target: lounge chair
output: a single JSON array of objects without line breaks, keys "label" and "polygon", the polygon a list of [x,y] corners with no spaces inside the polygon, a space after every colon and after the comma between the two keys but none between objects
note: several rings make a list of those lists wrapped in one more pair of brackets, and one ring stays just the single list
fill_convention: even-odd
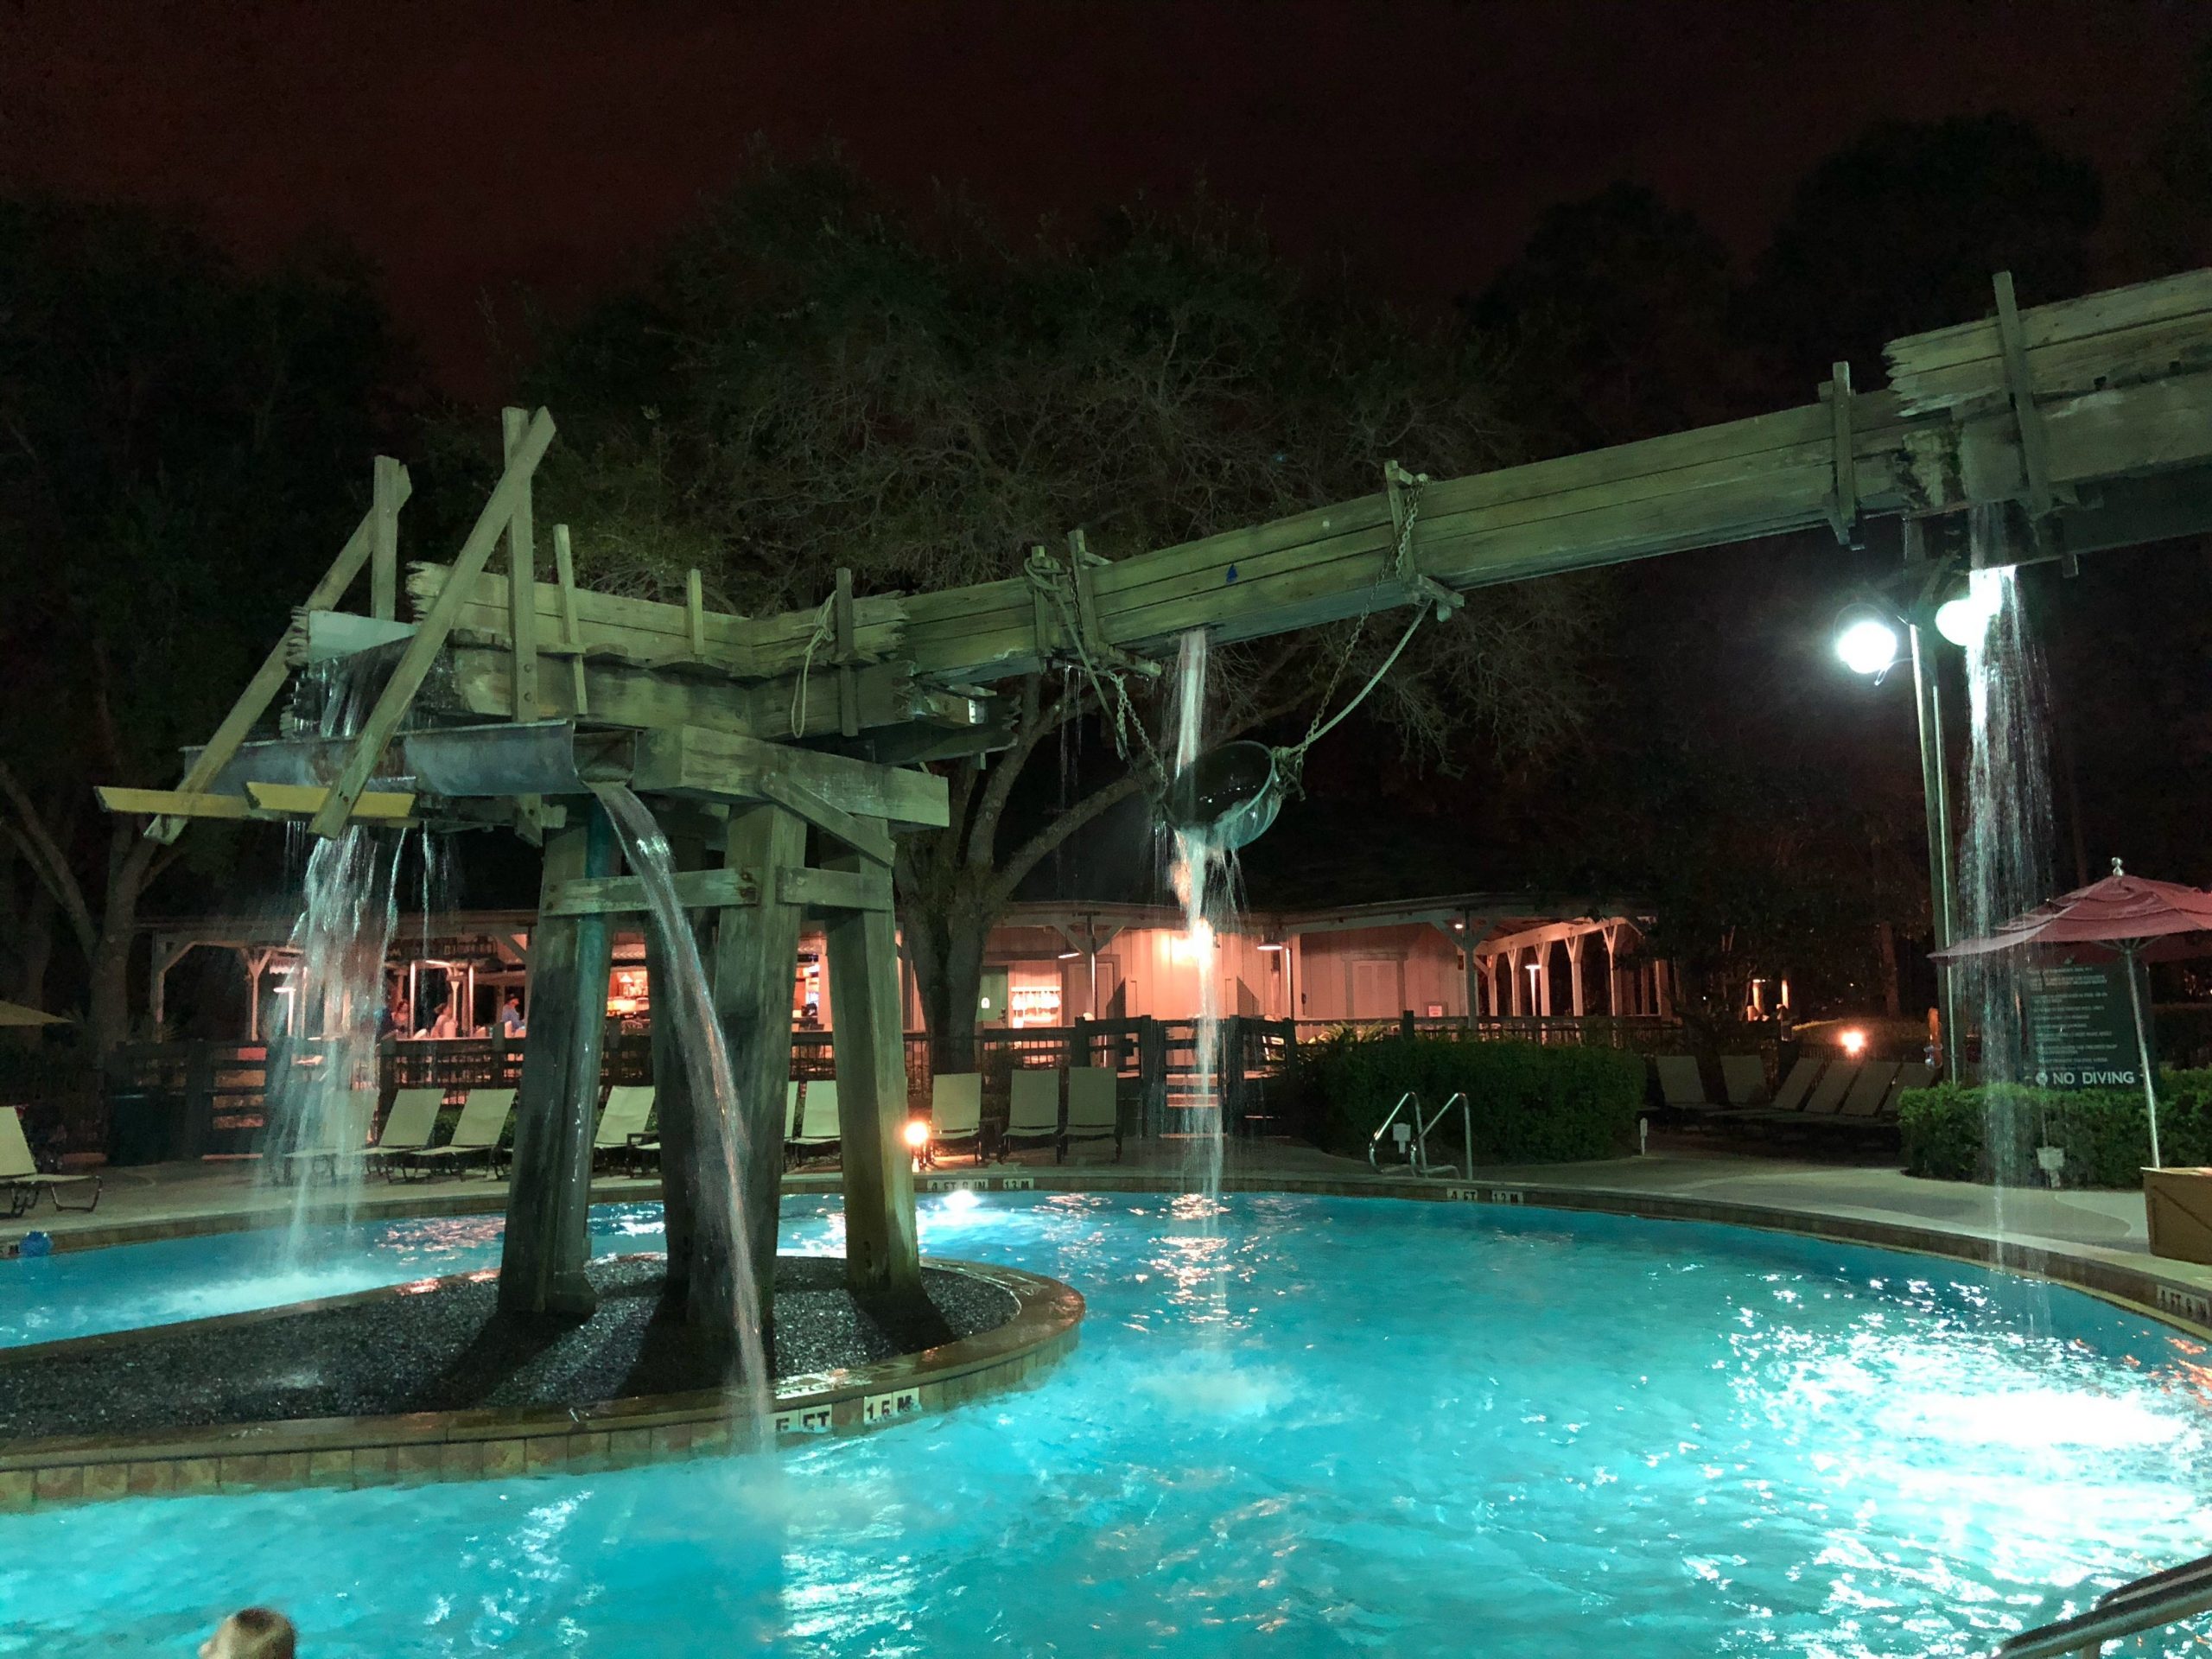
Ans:
[{"label": "lounge chair", "polygon": [[1068,1102],[1067,1127],[1060,1142],[1063,1157],[1068,1144],[1079,1140],[1111,1139],[1115,1144],[1115,1160],[1118,1161],[1122,1153],[1116,1071],[1108,1067],[1084,1066],[1071,1069],[1068,1074]]},{"label": "lounge chair", "polygon": [[1932,1087],[1936,1068],[1929,1063],[1916,1061],[1903,1064],[1883,1101],[1877,1116],[1884,1120],[1894,1120],[1897,1116],[1902,1094],[1908,1090],[1923,1090]]},{"label": "lounge chair", "polygon": [[1665,1106],[1673,1110],[1700,1111],[1711,1109],[1714,1103],[1708,1099],[1698,1060],[1692,1056],[1661,1056],[1654,1059]]},{"label": "lounge chair", "polygon": [[[22,1217],[34,1209],[41,1194],[51,1197],[55,1209],[87,1211],[96,1209],[101,1190],[99,1174],[49,1174],[38,1170],[22,1128],[18,1109],[0,1107],[0,1183],[10,1189],[10,1217]],[[64,1205],[60,1198],[61,1188],[77,1186],[90,1182],[91,1202],[79,1205]]]},{"label": "lounge chair", "polygon": [[1726,1103],[1733,1109],[1756,1105],[1765,1089],[1766,1077],[1764,1060],[1757,1054],[1723,1054],[1719,1060]]},{"label": "lounge chair", "polygon": [[933,1163],[939,1149],[965,1143],[977,1164],[982,1161],[981,1112],[982,1103],[982,1079],[979,1073],[937,1073],[933,1078],[927,1160]]},{"label": "lounge chair", "polygon": [[1820,1078],[1799,1116],[1804,1118],[1832,1118],[1836,1115],[1861,1068],[1856,1062],[1839,1060],[1832,1063]]},{"label": "lounge chair", "polygon": [[836,1083],[827,1078],[806,1081],[801,1091],[799,1119],[786,1147],[787,1161],[795,1163],[810,1155],[840,1147],[842,1135]]},{"label": "lounge chair", "polygon": [[[646,1128],[652,1111],[656,1091],[652,1085],[614,1085],[610,1090],[597,1122],[593,1146],[594,1162],[602,1154],[619,1156],[634,1161],[647,1148],[640,1144],[646,1140]],[[658,1154],[659,1143],[654,1139],[649,1149]]]},{"label": "lounge chair", "polygon": [[512,1087],[469,1090],[452,1137],[447,1144],[395,1156],[404,1171],[427,1173],[434,1170],[459,1169],[470,1159],[483,1158],[488,1173],[496,1175],[501,1141],[512,1112],[516,1092]]},{"label": "lounge chair", "polygon": [[1044,1142],[1058,1147],[1061,1139],[1060,1103],[1061,1068],[1024,1068],[1011,1071],[1008,1120],[999,1141],[1001,1162],[1007,1147],[1016,1142]]},{"label": "lounge chair", "polygon": [[1804,1057],[1796,1060],[1778,1090],[1770,1109],[1771,1115],[1797,1115],[1804,1105],[1808,1094],[1822,1069],[1824,1061],[1815,1057]]},{"label": "lounge chair", "polygon": [[284,1179],[312,1180],[319,1166],[326,1170],[334,1184],[342,1166],[364,1166],[369,1152],[368,1137],[374,1119],[378,1092],[374,1088],[357,1087],[346,1090],[321,1124],[315,1126],[312,1143],[282,1154]]},{"label": "lounge chair", "polygon": [[[372,1146],[350,1144],[351,1137],[341,1133],[342,1144],[286,1153],[287,1163],[303,1160],[310,1173],[317,1162],[327,1162],[334,1179],[341,1165],[358,1164],[365,1167],[379,1161],[388,1179],[398,1156],[426,1149],[432,1140],[444,1094],[442,1088],[427,1087],[398,1090],[382,1131]],[[375,1090],[353,1090],[354,1116],[372,1118]]]},{"label": "lounge chair", "polygon": [[1840,1109],[1840,1117],[1870,1120],[1877,1116],[1899,1070],[1899,1063],[1893,1061],[1869,1061],[1861,1067]]}]

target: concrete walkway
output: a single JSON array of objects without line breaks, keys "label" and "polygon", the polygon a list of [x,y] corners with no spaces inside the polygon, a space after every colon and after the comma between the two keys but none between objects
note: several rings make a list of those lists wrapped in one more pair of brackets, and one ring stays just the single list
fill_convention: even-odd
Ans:
[{"label": "concrete walkway", "polygon": [[[2011,1191],[1910,1177],[1890,1166],[1827,1163],[1714,1150],[1689,1140],[1656,1143],[1650,1154],[1593,1162],[1478,1169],[1473,1182],[1529,1190],[1539,1204],[1545,1191],[1636,1198],[1664,1198],[1901,1224],[2029,1249],[2052,1249],[2157,1272],[2163,1279],[2212,1291],[2212,1269],[2150,1257],[2143,1197],[2139,1192]],[[251,1163],[167,1165],[105,1170],[102,1199],[95,1214],[58,1213],[43,1202],[33,1215],[0,1225],[0,1252],[8,1252],[33,1227],[48,1232],[61,1248],[86,1248],[140,1237],[277,1224],[290,1216],[291,1195],[257,1185]],[[1131,1143],[1118,1163],[1099,1148],[1078,1147],[1065,1164],[1038,1152],[977,1169],[957,1159],[924,1174],[924,1182],[980,1176],[1026,1175],[1040,1189],[1151,1184],[1182,1172],[1186,1148],[1175,1142]],[[1224,1175],[1232,1186],[1323,1181],[1343,1190],[1404,1183],[1405,1173],[1283,1142],[1233,1142],[1226,1150]],[[412,1182],[371,1179],[359,1213],[367,1218],[482,1212],[504,1207],[505,1183],[474,1176]],[[595,1200],[658,1199],[658,1179],[608,1176],[594,1184]],[[815,1167],[785,1177],[787,1192],[835,1191],[836,1169]]]}]

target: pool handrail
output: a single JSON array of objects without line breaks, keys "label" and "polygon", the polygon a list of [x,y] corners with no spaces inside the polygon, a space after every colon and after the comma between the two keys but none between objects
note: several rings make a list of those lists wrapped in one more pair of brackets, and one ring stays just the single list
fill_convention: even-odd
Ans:
[{"label": "pool handrail", "polygon": [[1408,1150],[1408,1162],[1415,1176],[1424,1178],[1458,1174],[1459,1166],[1434,1164],[1428,1157],[1426,1147],[1426,1135],[1438,1127],[1456,1104],[1461,1114],[1466,1159],[1465,1170],[1471,1177],[1474,1166],[1471,1108],[1465,1091],[1456,1091],[1424,1122],[1416,1091],[1405,1091],[1370,1137],[1369,1154],[1370,1166],[1381,1173],[1376,1151],[1393,1125],[1410,1104],[1411,1131]]},{"label": "pool handrail", "polygon": [[2100,1656],[2106,1643],[2177,1623],[2212,1611],[2212,1555],[2208,1555],[2124,1583],[2100,1597],[2088,1611],[2016,1635],[1998,1648],[1995,1659],[2072,1659],[2075,1656]]}]

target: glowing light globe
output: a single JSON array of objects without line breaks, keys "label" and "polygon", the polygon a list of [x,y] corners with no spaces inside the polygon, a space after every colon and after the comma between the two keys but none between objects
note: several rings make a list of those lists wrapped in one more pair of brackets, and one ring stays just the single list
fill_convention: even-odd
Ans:
[{"label": "glowing light globe", "polygon": [[1869,676],[1882,672],[1897,660],[1900,641],[1897,628],[1872,615],[1862,615],[1847,624],[1838,634],[1835,643],[1836,654],[1853,672]]},{"label": "glowing light globe", "polygon": [[1934,625],[1944,639],[1961,647],[1971,647],[1980,643],[1997,612],[1995,594],[1969,592],[1948,601],[1936,609]]}]

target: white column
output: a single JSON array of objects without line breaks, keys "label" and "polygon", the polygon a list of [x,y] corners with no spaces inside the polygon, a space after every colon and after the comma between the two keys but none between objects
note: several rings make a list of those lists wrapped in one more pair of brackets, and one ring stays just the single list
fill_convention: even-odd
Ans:
[{"label": "white column", "polygon": [[1576,934],[1570,937],[1567,942],[1570,967],[1570,992],[1572,1013],[1578,1019],[1584,1017],[1587,1012],[1583,968],[1584,947],[1588,935]]}]

